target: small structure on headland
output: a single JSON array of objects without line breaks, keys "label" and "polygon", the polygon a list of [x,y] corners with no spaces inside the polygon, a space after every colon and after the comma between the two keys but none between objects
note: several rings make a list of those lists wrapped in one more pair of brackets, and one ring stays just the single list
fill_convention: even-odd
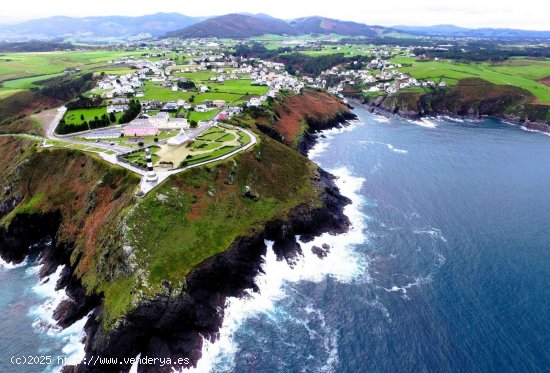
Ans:
[{"label": "small structure on headland", "polygon": [[168,145],[177,146],[181,145],[191,139],[190,138],[189,135],[186,134],[183,129],[177,135],[168,139],[167,142]]},{"label": "small structure on headland", "polygon": [[145,154],[147,166],[146,182],[154,182],[158,181],[158,175],[154,172],[151,153],[149,148],[145,148]]}]

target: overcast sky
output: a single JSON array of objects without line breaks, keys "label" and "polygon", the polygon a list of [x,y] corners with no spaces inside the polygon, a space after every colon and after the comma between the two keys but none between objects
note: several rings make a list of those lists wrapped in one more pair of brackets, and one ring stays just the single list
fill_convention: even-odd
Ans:
[{"label": "overcast sky", "polygon": [[550,1],[540,0],[415,0],[342,0],[338,1],[318,0],[235,0],[231,1],[223,0],[190,1],[186,0],[98,0],[86,1],[64,0],[20,0],[7,2],[0,12],[0,22],[11,22],[34,18],[41,18],[56,15],[81,16],[104,15],[123,15],[134,16],[162,12],[177,12],[192,16],[208,16],[239,12],[266,13],[276,17],[286,19],[312,15],[318,15],[346,20],[387,26],[398,25],[419,25],[452,24],[468,27],[504,27],[539,30],[550,30]]}]

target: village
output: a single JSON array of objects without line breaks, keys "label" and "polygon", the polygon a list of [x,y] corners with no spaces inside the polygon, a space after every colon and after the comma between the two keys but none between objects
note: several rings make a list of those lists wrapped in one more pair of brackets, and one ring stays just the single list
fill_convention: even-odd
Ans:
[{"label": "village", "polygon": [[[229,46],[212,40],[190,40],[169,48],[165,45],[150,46],[147,51],[136,50],[135,55],[116,58],[107,63],[104,71],[98,72],[96,86],[80,98],[68,104],[62,110],[54,135],[57,141],[69,141],[75,146],[98,152],[106,159],[145,174],[151,171],[169,173],[226,156],[252,144],[255,140],[253,135],[227,124],[232,116],[243,115],[247,108],[266,106],[282,92],[299,94],[304,87],[325,90],[340,97],[344,102],[351,87],[366,97],[370,95],[392,94],[404,89],[445,87],[445,81],[416,79],[401,69],[407,65],[398,62],[400,58],[415,57],[412,48],[378,46],[364,51],[362,58],[333,66],[314,76],[295,71],[292,75],[284,63],[253,57],[237,56],[229,52],[235,45]],[[323,49],[309,41],[298,41],[290,44],[316,52]],[[150,158],[150,166],[146,161],[146,150]],[[366,53],[372,58],[365,61]]]}]

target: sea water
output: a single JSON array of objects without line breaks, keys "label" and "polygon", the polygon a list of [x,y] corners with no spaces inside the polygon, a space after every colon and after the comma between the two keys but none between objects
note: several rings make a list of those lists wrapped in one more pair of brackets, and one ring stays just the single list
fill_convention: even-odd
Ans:
[{"label": "sea water", "polygon": [[[304,256],[292,267],[268,250],[263,269],[257,280],[260,291],[242,299],[229,299],[219,341],[205,343],[203,358],[194,372],[548,372],[550,357],[550,137],[494,120],[473,120],[450,118],[431,118],[415,121],[377,116],[356,107],[359,120],[345,128],[325,131],[309,157],[339,178],[335,180],[341,191],[354,202],[344,210],[353,224],[350,232],[337,236],[324,235],[302,246]],[[39,372],[45,367],[27,366],[18,370],[8,363],[10,355],[47,353],[53,355],[81,354],[81,322],[65,333],[48,326],[50,309],[63,296],[46,282],[38,283],[37,268],[32,259],[18,268],[0,268],[0,328],[0,371]],[[311,252],[312,245],[331,245],[329,256],[321,260]]]},{"label": "sea water", "polygon": [[259,293],[250,295],[249,299],[230,300],[219,342],[206,344],[205,354],[196,371],[233,372],[537,372],[550,370],[550,156],[550,138],[541,133],[529,133],[516,126],[489,119],[428,118],[418,121],[381,117],[357,107],[358,121],[345,128],[325,131],[309,157],[338,177],[337,185],[354,203],[345,210],[354,225],[350,233],[333,237],[326,235],[317,239],[315,244],[328,243],[331,247],[330,254],[322,261],[310,252],[312,243],[302,245],[304,257],[292,268],[268,252],[263,274],[258,277]]}]

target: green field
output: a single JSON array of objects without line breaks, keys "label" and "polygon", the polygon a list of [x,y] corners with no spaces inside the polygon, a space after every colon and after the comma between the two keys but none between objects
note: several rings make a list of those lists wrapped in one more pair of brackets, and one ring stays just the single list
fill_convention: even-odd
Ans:
[{"label": "green field", "polygon": [[0,55],[0,81],[25,77],[58,73],[62,72],[68,68],[73,68],[90,69],[98,67],[113,59],[126,56],[139,56],[142,52],[130,51],[110,51],[103,50],[99,51],[71,51],[49,52],[17,53],[4,53]]},{"label": "green field", "polygon": [[268,90],[268,86],[253,86],[249,84],[253,81],[245,78],[240,80],[228,80],[223,83],[210,83],[208,84],[213,92],[226,93],[238,94],[245,95],[247,94],[252,95],[258,95],[260,96],[266,94]]},{"label": "green field", "polygon": [[59,73],[47,74],[34,76],[30,77],[16,79],[4,81],[1,85],[2,89],[6,88],[7,89],[28,89],[41,86],[34,83],[36,82],[63,75],[63,71]]},{"label": "green field", "polygon": [[453,85],[460,79],[471,77],[478,77],[495,84],[516,86],[527,90],[534,94],[540,103],[550,103],[550,87],[536,81],[550,75],[550,60],[539,60],[513,59],[500,64],[480,63],[471,63],[471,64],[442,61],[416,62],[414,58],[404,57],[397,57],[391,60],[397,63],[405,64],[403,63],[412,64],[412,67],[404,67],[397,69],[401,72],[405,72],[418,79],[428,79],[438,82],[442,79],[449,84]]},{"label": "green field", "polygon": [[326,46],[319,50],[312,50],[300,51],[300,53],[310,56],[322,56],[343,53],[346,57],[353,56],[363,56],[372,54],[365,46],[355,46],[342,45],[338,46]]},{"label": "green field", "polygon": [[0,98],[5,97],[22,89],[26,89],[34,87],[34,82],[57,76],[62,75],[64,70],[71,68],[79,68],[84,72],[101,71],[123,73],[129,70],[127,66],[106,65],[107,62],[113,59],[126,56],[132,56],[139,57],[142,51],[117,51],[97,50],[95,51],[70,51],[48,52],[18,53],[4,53],[0,54],[0,81],[2,84],[0,87]]},{"label": "green field", "polygon": [[[97,108],[69,110],[66,112],[63,118],[66,124],[70,125],[77,124],[81,124],[83,121],[81,117],[82,114],[84,117],[84,121],[90,121],[96,117],[100,119],[103,114],[107,114],[106,107],[100,107]],[[122,115],[122,113],[116,113],[115,116],[118,121]]]},{"label": "green field", "polygon": [[212,110],[205,112],[201,112],[191,111],[189,114],[188,118],[189,120],[202,121],[207,121],[213,118],[214,116],[218,111],[219,110]]},{"label": "green field", "polygon": [[224,130],[218,127],[212,127],[206,131],[199,136],[198,135],[197,140],[210,141],[214,141],[225,134]]}]

